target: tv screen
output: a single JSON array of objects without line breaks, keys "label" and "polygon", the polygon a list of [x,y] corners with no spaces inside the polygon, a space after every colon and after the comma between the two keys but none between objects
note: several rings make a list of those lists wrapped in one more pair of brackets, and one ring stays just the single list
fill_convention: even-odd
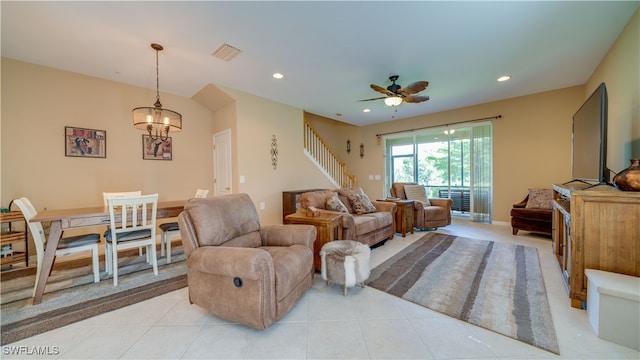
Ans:
[{"label": "tv screen", "polygon": [[572,176],[573,180],[593,181],[601,183],[609,183],[609,171],[606,166],[607,132],[607,93],[605,84],[601,83],[598,87],[573,116],[572,145]]}]

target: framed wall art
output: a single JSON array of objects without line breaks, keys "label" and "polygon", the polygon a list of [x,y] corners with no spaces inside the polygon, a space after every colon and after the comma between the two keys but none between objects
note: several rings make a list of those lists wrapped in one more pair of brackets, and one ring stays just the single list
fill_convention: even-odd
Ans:
[{"label": "framed wall art", "polygon": [[143,160],[172,160],[172,138],[170,137],[164,140],[158,139],[153,139],[148,135],[142,135],[143,155]]},{"label": "framed wall art", "polygon": [[65,126],[65,156],[72,157],[102,158],[106,158],[106,130],[100,130]]}]

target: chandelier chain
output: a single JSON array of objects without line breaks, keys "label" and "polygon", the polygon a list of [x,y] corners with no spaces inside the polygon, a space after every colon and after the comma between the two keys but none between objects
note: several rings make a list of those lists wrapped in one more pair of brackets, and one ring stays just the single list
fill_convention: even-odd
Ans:
[{"label": "chandelier chain", "polygon": [[159,51],[160,50],[156,49],[156,88],[157,94],[156,99],[158,103],[160,102],[159,87],[159,59],[158,61],[159,55]]}]

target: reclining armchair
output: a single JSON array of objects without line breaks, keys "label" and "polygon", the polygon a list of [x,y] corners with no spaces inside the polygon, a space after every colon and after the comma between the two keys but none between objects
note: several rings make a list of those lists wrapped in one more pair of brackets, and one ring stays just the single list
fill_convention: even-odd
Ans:
[{"label": "reclining armchair", "polygon": [[[414,200],[414,226],[422,230],[430,228],[434,228],[443,227],[451,224],[451,210],[453,203],[452,199],[436,198],[427,198],[424,187],[412,182],[398,182],[392,184],[390,191],[391,196],[402,199],[410,199]],[[408,196],[409,188],[413,194]]]},{"label": "reclining armchair", "polygon": [[209,198],[195,198],[188,200],[183,211],[178,218],[180,232],[186,256],[187,276],[190,303],[198,305],[217,316],[261,330],[265,329],[285,315],[311,286],[314,274],[313,257],[313,245],[316,235],[316,227],[309,225],[280,225],[260,226],[259,219],[255,206],[247,194],[234,194]]}]

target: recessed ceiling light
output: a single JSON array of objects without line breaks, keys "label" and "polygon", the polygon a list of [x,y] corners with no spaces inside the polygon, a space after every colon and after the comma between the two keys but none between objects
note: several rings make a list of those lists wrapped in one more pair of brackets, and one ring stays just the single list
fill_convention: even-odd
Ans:
[{"label": "recessed ceiling light", "polygon": [[273,78],[277,79],[281,79],[285,76],[281,73],[275,72],[277,73],[273,73]]},{"label": "recessed ceiling light", "polygon": [[503,82],[508,80],[511,79],[511,75],[503,75],[497,78],[498,83],[499,82]]},{"label": "recessed ceiling light", "polygon": [[367,113],[371,111],[370,109],[366,108],[362,110],[364,111],[363,112]]}]

